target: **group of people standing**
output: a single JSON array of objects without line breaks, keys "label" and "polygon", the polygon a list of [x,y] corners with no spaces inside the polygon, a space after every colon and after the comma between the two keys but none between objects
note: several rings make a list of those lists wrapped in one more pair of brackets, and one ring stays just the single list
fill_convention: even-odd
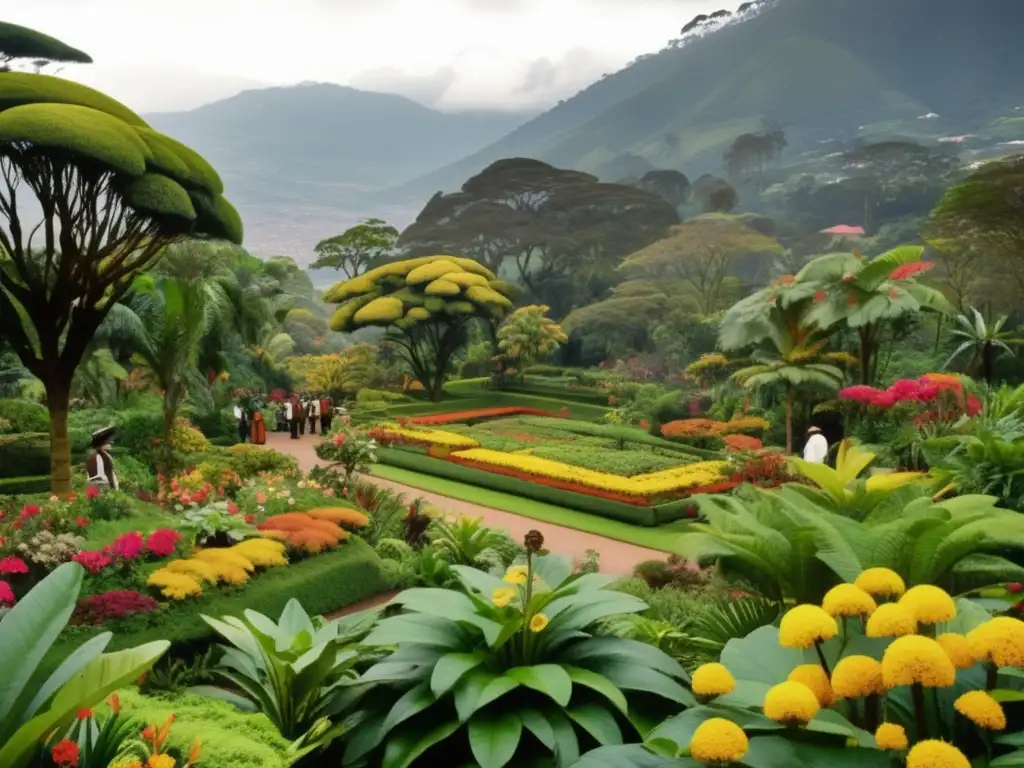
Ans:
[{"label": "group of people standing", "polygon": [[263,445],[266,441],[266,426],[262,414],[259,410],[250,411],[239,403],[234,406],[234,414],[238,428],[238,434],[240,442],[250,442],[256,445]]},{"label": "group of people standing", "polygon": [[279,423],[283,419],[286,430],[290,432],[292,439],[298,439],[300,435],[305,435],[307,423],[310,434],[315,434],[318,422],[323,435],[331,429],[334,407],[331,398],[326,395],[317,396],[293,394],[284,401],[283,408],[278,413]]}]

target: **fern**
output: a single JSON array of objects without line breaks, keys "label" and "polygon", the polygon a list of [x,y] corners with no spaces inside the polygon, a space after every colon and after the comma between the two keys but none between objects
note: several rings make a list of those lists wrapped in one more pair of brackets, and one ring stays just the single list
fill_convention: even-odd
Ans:
[{"label": "fern", "polygon": [[717,657],[728,640],[745,637],[758,628],[775,623],[782,612],[782,607],[778,602],[762,598],[748,598],[733,602],[723,602],[710,606],[695,619],[690,629],[691,640],[701,649]]}]

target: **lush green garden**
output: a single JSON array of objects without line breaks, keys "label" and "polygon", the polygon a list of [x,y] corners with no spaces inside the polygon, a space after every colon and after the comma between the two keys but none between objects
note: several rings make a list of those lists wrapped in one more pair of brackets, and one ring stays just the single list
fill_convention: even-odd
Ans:
[{"label": "lush green garden", "polygon": [[[0,473],[0,768],[240,768],[289,765],[401,768],[442,764],[461,768],[743,765],[752,768],[834,765],[922,768],[1010,768],[1024,764],[1024,389],[1006,366],[1019,340],[977,311],[959,312],[928,274],[935,264],[924,247],[818,255],[760,288],[719,285],[734,300],[676,337],[657,361],[636,334],[638,353],[575,366],[599,337],[554,320],[547,305],[524,303],[524,290],[473,259],[443,255],[395,258],[395,232],[377,223],[320,246],[320,257],[351,267],[348,277],[320,296],[294,260],[258,260],[241,249],[242,225],[208,162],[100,92],[38,72],[0,73]],[[265,446],[255,423],[273,431],[296,391],[341,407],[332,424],[303,412],[321,466],[304,473],[295,457]],[[602,572],[600,549],[574,561],[559,550],[568,527],[662,551],[627,574]],[[419,487],[539,520],[523,539],[415,498]],[[4,58],[80,62],[84,54],[30,30],[0,24]],[[85,477],[86,454],[105,445],[94,433],[116,426],[111,455],[118,481]],[[814,424],[833,444],[826,464],[798,459],[801,435]],[[982,226],[955,186],[935,214]],[[751,230],[735,235],[751,251],[779,254],[769,235]],[[44,238],[29,235],[22,198],[39,203]],[[404,495],[373,483],[374,474],[412,486]]]}]

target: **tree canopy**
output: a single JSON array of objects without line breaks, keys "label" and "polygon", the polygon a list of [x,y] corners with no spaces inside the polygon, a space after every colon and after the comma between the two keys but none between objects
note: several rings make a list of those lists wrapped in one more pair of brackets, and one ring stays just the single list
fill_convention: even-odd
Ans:
[{"label": "tree canopy", "polygon": [[311,269],[333,268],[341,271],[349,278],[356,277],[379,263],[393,253],[398,237],[398,231],[381,219],[370,218],[348,229],[343,233],[321,241],[313,248],[318,258],[310,265]]},{"label": "tree canopy", "polygon": [[92,63],[92,58],[86,53],[70,46],[57,39],[32,29],[8,22],[0,21],[0,73],[9,68],[9,62],[20,59],[32,60],[37,66],[51,62]]}]

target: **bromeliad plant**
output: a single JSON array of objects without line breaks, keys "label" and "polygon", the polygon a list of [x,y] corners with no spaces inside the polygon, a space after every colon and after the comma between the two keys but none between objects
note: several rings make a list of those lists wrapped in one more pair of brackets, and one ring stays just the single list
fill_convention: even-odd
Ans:
[{"label": "bromeliad plant", "polygon": [[[861,766],[891,768],[897,759],[908,768],[982,768],[1021,765],[1024,757],[1020,732],[999,735],[1007,726],[1006,703],[1019,701],[1024,661],[1024,622],[1008,617],[991,618],[982,607],[965,600],[955,600],[939,588],[925,584],[907,590],[896,572],[878,568],[862,572],[854,583],[839,584],[826,595],[821,606],[806,604],[790,609],[778,627],[762,627],[741,640],[729,641],[720,660],[696,669],[692,687],[702,704],[662,723],[647,738],[649,752],[681,760],[660,762],[642,750],[618,751],[616,765],[687,766],[736,764],[766,768],[788,768],[792,766]],[[612,756],[598,751],[581,761],[577,768],[597,768]]]},{"label": "bromeliad plant", "polygon": [[219,619],[201,616],[207,623],[231,645],[224,646],[220,665],[214,671],[242,694],[242,698],[221,688],[200,686],[190,690],[265,714],[285,738],[293,740],[294,757],[304,755],[323,747],[347,730],[345,721],[332,726],[329,719],[343,710],[351,692],[342,686],[356,677],[355,666],[363,657],[357,645],[372,625],[374,616],[356,615],[329,622],[309,617],[296,599],[288,601],[278,623],[262,614],[247,609],[242,618],[227,615]]},{"label": "bromeliad plant", "polygon": [[605,588],[612,579],[600,574],[573,575],[569,559],[538,555],[544,540],[538,531],[526,535],[527,564],[510,567],[503,579],[466,566],[453,567],[465,591],[413,588],[393,599],[405,612],[382,620],[366,639],[365,645],[394,647],[394,651],[359,678],[367,690],[363,704],[351,720],[358,722],[345,752],[344,765],[406,768],[414,764],[476,765],[482,768],[501,768],[506,765],[571,766],[588,745],[618,745],[644,734],[654,719],[695,703],[685,671],[663,651],[635,641],[596,636],[588,630],[602,618],[645,610],[643,601]]},{"label": "bromeliad plant", "polygon": [[38,766],[74,766],[78,768],[107,768],[125,753],[127,746],[140,732],[142,724],[122,714],[118,696],[114,693],[108,700],[110,712],[104,717],[100,717],[91,709],[86,708],[79,711],[70,727],[63,731],[53,731],[42,748],[42,755],[38,760]]}]

